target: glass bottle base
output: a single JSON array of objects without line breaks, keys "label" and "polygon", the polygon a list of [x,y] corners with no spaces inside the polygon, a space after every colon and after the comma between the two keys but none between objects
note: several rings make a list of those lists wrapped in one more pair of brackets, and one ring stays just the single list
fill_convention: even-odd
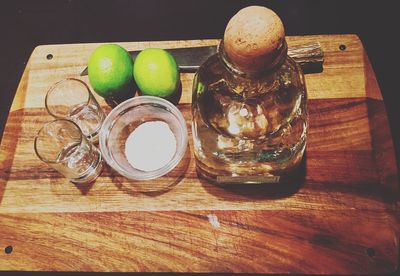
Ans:
[{"label": "glass bottle base", "polygon": [[281,170],[258,172],[254,174],[247,174],[243,173],[239,174],[231,171],[225,171],[214,168],[210,168],[200,161],[201,160],[196,159],[196,170],[199,177],[217,185],[253,184],[265,184],[270,185],[282,183],[295,182],[303,181],[305,176],[305,163],[306,161],[304,156],[305,144],[303,149],[297,153],[297,156],[292,160],[291,166]]}]

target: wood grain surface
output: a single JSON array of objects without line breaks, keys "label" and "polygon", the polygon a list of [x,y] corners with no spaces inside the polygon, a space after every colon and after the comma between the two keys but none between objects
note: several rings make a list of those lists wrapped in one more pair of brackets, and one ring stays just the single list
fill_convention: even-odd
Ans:
[{"label": "wood grain surface", "polygon": [[[51,45],[39,46],[33,51],[16,93],[3,136],[0,155],[0,263],[0,270],[54,271],[123,271],[146,272],[228,272],[330,274],[377,274],[395,272],[399,267],[399,189],[392,140],[380,91],[366,53],[356,35],[320,35],[287,38],[289,46],[319,40],[325,53],[324,72],[306,75],[309,100],[310,124],[307,151],[298,177],[286,185],[219,187],[197,178],[191,138],[185,157],[178,167],[166,176],[156,180],[143,182],[130,181],[118,175],[107,166],[97,181],[89,185],[74,185],[38,159],[33,151],[33,137],[43,123],[52,119],[44,108],[44,97],[47,90],[54,82],[67,77],[80,78],[88,83],[87,77],[79,77],[80,72],[85,68],[89,54],[100,44]],[[129,51],[152,47],[168,48],[217,44],[217,40],[196,41],[128,42],[119,43]],[[190,110],[192,74],[182,74],[182,96],[179,106],[187,121],[190,136]],[[97,98],[106,111],[111,110],[101,98]],[[339,45],[346,45],[346,50],[340,50]]]}]

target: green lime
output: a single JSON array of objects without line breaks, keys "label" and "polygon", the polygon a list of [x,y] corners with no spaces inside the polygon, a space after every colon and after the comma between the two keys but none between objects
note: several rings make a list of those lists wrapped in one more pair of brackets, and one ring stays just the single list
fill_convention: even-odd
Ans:
[{"label": "green lime", "polygon": [[125,49],[118,45],[114,44],[104,44],[95,49],[95,51],[90,56],[88,64],[88,74],[90,83],[96,93],[105,98],[119,98],[127,93],[127,89],[132,96],[134,95],[133,84],[132,72],[133,68],[133,62],[131,56]]},{"label": "green lime", "polygon": [[137,85],[141,92],[145,95],[156,96],[166,98],[174,93],[178,88],[180,84],[180,76],[177,64],[173,56],[165,50],[156,48],[147,48],[139,53],[135,60],[133,67],[133,75]]}]

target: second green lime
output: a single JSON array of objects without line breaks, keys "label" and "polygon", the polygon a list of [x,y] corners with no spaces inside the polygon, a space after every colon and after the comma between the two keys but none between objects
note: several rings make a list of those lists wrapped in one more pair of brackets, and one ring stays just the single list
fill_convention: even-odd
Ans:
[{"label": "second green lime", "polygon": [[125,49],[118,45],[114,44],[104,44],[95,49],[95,51],[90,56],[88,64],[88,74],[90,83],[95,91],[101,96],[105,98],[119,98],[129,93],[132,98],[134,94],[132,73],[133,67],[133,62],[131,56]]},{"label": "second green lime", "polygon": [[156,48],[147,48],[139,53],[135,60],[133,67],[133,75],[136,83],[143,95],[156,96],[164,98],[171,96],[178,88],[180,84],[180,78],[178,66],[173,56],[165,50]]}]

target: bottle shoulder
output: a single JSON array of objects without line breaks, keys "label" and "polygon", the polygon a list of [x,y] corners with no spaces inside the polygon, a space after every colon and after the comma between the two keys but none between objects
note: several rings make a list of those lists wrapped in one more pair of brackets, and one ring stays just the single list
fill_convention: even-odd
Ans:
[{"label": "bottle shoulder", "polygon": [[299,65],[291,58],[287,56],[280,66],[273,71],[268,72],[257,77],[248,77],[239,75],[234,73],[227,68],[217,54],[216,54],[207,59],[207,60],[199,69],[196,75],[194,83],[196,88],[196,83],[200,82],[202,87],[207,88],[219,87],[223,86],[225,91],[233,93],[240,97],[247,98],[257,97],[260,95],[273,91],[296,87],[305,91],[305,86],[303,73]]}]

